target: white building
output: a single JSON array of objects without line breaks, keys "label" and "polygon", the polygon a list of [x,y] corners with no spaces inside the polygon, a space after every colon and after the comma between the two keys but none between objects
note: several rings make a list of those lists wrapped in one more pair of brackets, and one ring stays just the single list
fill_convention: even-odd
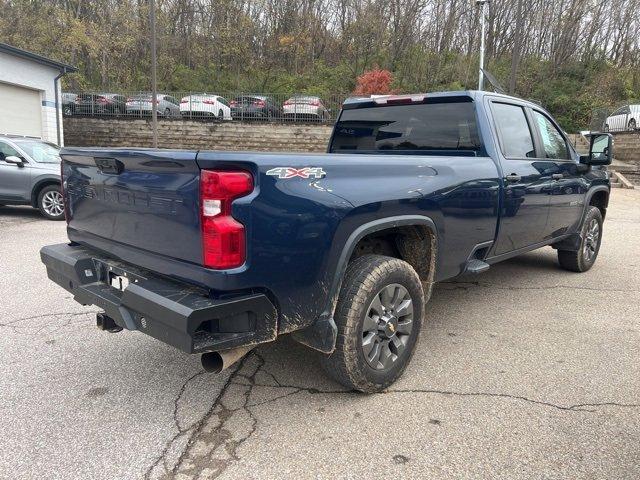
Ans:
[{"label": "white building", "polygon": [[63,146],[62,110],[61,103],[60,78],[66,73],[78,71],[76,68],[0,42],[0,135],[7,134],[33,136]]}]

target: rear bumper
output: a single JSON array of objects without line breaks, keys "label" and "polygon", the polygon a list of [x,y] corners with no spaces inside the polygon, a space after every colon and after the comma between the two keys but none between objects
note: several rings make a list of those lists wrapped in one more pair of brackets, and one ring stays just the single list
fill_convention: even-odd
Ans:
[{"label": "rear bumper", "polygon": [[[40,254],[50,279],[74,295],[74,299],[81,304],[98,306],[121,327],[131,330],[138,330],[187,353],[198,353],[223,350],[273,341],[277,335],[277,311],[265,294],[249,294],[211,298],[206,291],[186,284],[175,282],[113,259],[87,248],[65,244],[42,247]],[[111,285],[114,275],[116,280],[123,278],[130,282],[121,290]]]}]

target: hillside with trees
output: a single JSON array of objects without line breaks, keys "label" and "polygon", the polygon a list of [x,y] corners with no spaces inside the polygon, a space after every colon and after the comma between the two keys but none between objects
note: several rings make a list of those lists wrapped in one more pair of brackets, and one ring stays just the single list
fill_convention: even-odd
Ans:
[{"label": "hillside with trees", "polygon": [[[166,91],[255,92],[328,94],[354,92],[357,78],[369,70],[388,70],[393,75],[392,92],[476,88],[479,40],[479,10],[471,0],[157,0],[158,70],[159,88]],[[556,116],[568,131],[586,126],[593,109],[640,99],[640,0],[493,0],[489,9],[487,44],[487,67],[510,92],[540,102]],[[67,90],[149,90],[150,70],[148,4],[147,0],[0,0],[0,35],[1,41],[79,66],[80,72],[65,79]]]}]

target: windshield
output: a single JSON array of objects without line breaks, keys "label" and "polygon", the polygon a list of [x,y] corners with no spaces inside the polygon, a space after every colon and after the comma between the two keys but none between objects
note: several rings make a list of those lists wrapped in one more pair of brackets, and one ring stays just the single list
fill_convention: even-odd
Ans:
[{"label": "windshield", "polygon": [[481,146],[476,121],[474,105],[470,102],[461,102],[369,107],[344,110],[335,126],[330,152],[351,153],[410,151],[434,154],[455,152],[459,154],[477,154]]},{"label": "windshield", "polygon": [[18,141],[14,141],[31,159],[38,163],[49,163],[51,164],[60,163],[59,148],[54,145],[38,141],[30,140],[20,140]]}]

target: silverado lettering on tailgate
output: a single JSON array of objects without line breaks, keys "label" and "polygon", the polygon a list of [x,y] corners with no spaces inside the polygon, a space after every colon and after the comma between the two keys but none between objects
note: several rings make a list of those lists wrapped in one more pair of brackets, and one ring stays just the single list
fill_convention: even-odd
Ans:
[{"label": "silverado lettering on tailgate", "polygon": [[109,187],[92,185],[68,184],[65,188],[71,197],[92,199],[108,203],[117,204],[132,207],[143,207],[147,210],[175,215],[179,206],[183,204],[183,199],[165,194],[160,195],[137,191],[125,190],[113,187]]}]

